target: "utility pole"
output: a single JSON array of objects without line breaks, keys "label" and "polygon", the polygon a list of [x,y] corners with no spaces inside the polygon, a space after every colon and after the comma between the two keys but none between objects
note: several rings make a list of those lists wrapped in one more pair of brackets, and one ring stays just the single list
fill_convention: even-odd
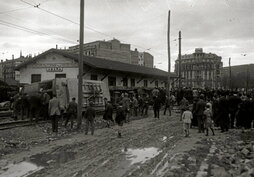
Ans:
[{"label": "utility pole", "polygon": [[168,44],[168,81],[167,86],[168,96],[170,96],[171,83],[170,79],[171,67],[171,60],[170,45],[170,9],[168,12],[168,25],[167,38],[168,42],[167,40]]},{"label": "utility pole", "polygon": [[231,59],[229,56],[229,80],[230,78],[229,83],[229,89],[232,90],[232,81],[231,68]]},{"label": "utility pole", "polygon": [[182,82],[181,75],[181,31],[179,31],[179,57],[178,55],[179,63],[179,89],[181,89],[182,85],[181,80]]},{"label": "utility pole", "polygon": [[247,69],[246,80],[246,93],[247,95],[249,84],[249,65],[247,65]]},{"label": "utility pole", "polygon": [[80,38],[79,43],[80,41],[79,50],[79,66],[78,83],[78,102],[77,119],[77,129],[79,129],[81,128],[82,118],[83,99],[82,89],[83,81],[83,50],[84,32],[84,0],[80,0]]}]

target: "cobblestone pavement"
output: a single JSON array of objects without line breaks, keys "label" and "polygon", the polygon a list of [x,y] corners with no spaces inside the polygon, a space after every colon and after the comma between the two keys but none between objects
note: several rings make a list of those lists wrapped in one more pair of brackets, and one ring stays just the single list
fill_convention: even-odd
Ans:
[{"label": "cobblestone pavement", "polygon": [[197,133],[197,129],[191,129],[190,133],[191,137],[184,137],[182,129],[182,122],[179,121],[179,114],[173,113],[172,117],[164,116],[157,120],[151,116],[141,119],[133,120],[129,123],[124,124],[123,129],[123,138],[117,138],[116,125],[111,128],[101,128],[105,125],[97,118],[97,129],[94,136],[88,135],[84,135],[83,129],[79,132],[70,130],[60,126],[60,130],[59,135],[50,134],[50,124],[43,124],[35,126],[19,128],[9,130],[1,131],[0,150],[1,157],[0,164],[0,177],[17,176],[27,175],[32,177],[39,176],[64,176],[81,177],[86,176],[93,177],[97,176],[110,177],[142,176],[147,177],[159,176],[163,177],[170,176],[237,176],[253,176],[254,158],[254,130],[249,130],[242,133],[241,130],[231,130],[226,133],[221,133],[217,129],[214,136],[207,136]]}]

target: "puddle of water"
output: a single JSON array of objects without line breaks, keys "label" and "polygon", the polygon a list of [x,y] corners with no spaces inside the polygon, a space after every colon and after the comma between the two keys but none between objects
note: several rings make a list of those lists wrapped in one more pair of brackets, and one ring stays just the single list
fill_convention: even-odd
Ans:
[{"label": "puddle of water", "polygon": [[36,164],[42,166],[47,166],[51,163],[55,163],[59,164],[59,165],[75,159],[76,153],[76,152],[61,151],[56,153],[48,154],[46,153],[38,154],[31,156],[30,161],[31,161]]},{"label": "puddle of water", "polygon": [[158,155],[161,151],[158,150],[158,148],[150,147],[151,148],[134,149],[130,149],[132,148],[126,149],[126,148],[122,150],[126,155],[127,160],[130,160],[131,162],[130,166],[131,165],[137,163],[143,163],[152,158]]},{"label": "puddle of water", "polygon": [[23,161],[23,162],[15,164],[11,164],[3,168],[2,169],[6,170],[2,173],[0,173],[0,177],[25,177],[42,169],[44,168],[40,166],[38,166],[30,162]]}]

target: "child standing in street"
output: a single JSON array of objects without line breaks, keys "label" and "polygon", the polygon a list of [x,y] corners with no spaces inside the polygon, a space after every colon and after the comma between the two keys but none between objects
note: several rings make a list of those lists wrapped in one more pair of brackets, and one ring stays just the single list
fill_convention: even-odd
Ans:
[{"label": "child standing in street", "polygon": [[193,118],[192,112],[190,111],[189,107],[186,107],[186,108],[183,113],[182,116],[183,124],[183,128],[185,133],[185,137],[188,137],[189,135],[189,131],[191,123],[191,121]]},{"label": "child standing in street", "polygon": [[212,112],[210,108],[210,104],[207,104],[206,106],[206,110],[204,112],[204,119],[206,134],[207,137],[208,135],[208,129],[210,128],[213,134],[214,135],[215,135],[214,132],[213,127]]}]

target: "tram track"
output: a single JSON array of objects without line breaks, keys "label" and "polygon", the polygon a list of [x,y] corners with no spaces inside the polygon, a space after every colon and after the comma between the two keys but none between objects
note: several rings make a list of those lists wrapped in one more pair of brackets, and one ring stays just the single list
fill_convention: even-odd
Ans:
[{"label": "tram track", "polygon": [[[21,120],[17,121],[12,121],[8,122],[0,123],[0,131],[3,130],[15,128],[19,127],[23,127],[33,125],[36,123],[34,122],[29,121],[31,120]],[[44,123],[47,121],[40,121],[37,123]]]},{"label": "tram track", "polygon": [[[28,119],[24,120],[10,121],[3,122],[0,122],[0,131],[2,130],[11,129],[15,128],[20,127],[30,126],[36,124],[34,121],[32,122]],[[97,111],[96,114],[96,116],[100,116],[104,114],[102,113],[105,111]],[[174,106],[172,110],[173,111],[177,112],[179,111],[178,107],[176,107]],[[48,121],[43,120],[39,120],[38,124],[46,123]],[[134,119],[136,120],[141,119],[145,117],[139,116]],[[1,115],[0,113],[0,117],[7,117],[5,116],[1,116]],[[114,114],[116,111],[116,109],[114,109]]]}]

